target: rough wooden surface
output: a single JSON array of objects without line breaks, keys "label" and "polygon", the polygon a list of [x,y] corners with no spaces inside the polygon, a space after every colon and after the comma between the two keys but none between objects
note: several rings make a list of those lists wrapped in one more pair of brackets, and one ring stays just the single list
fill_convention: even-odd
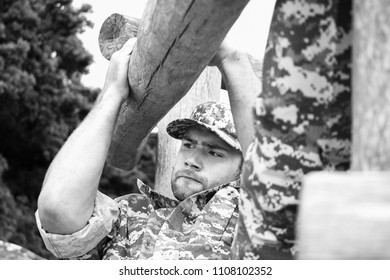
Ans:
[{"label": "rough wooden surface", "polygon": [[139,147],[145,137],[165,114],[185,95],[205,68],[225,36],[242,11],[249,0],[191,0],[176,1],[172,0],[161,1],[149,0],[146,6],[139,26],[137,43],[134,48],[129,67],[129,82],[132,92],[131,98],[123,105],[111,144],[108,160],[112,165],[124,169],[131,169],[136,164],[139,155],[134,153],[135,147]]},{"label": "rough wooden surface", "polygon": [[385,0],[377,1],[354,0],[354,29],[353,44],[354,48],[353,65],[353,134],[352,157],[352,169],[357,170],[390,170],[390,85],[389,81],[390,73],[390,2]]},{"label": "rough wooden surface", "polygon": [[110,60],[111,56],[115,51],[119,50],[128,39],[132,38],[137,36],[139,23],[139,19],[116,13],[114,13],[105,20],[102,25],[100,30],[98,39],[99,43],[99,47],[102,54],[106,59]]},{"label": "rough wooden surface", "polygon": [[181,142],[172,138],[172,137],[167,134],[166,127],[172,120],[180,118],[189,117],[195,106],[208,101],[219,101],[220,93],[221,75],[216,67],[207,67],[183,99],[178,102],[158,124],[158,151],[155,190],[165,195],[174,198],[171,189],[171,174]]},{"label": "rough wooden surface", "polygon": [[[137,35],[139,24],[139,19],[124,15],[114,13],[107,18],[103,23],[100,30],[99,37],[99,47],[102,54],[107,60],[110,60],[112,54],[116,51],[120,49],[126,41],[133,37],[137,37]],[[248,57],[255,73],[259,80],[262,80],[262,73],[263,61],[248,54]],[[226,86],[222,80],[221,87],[222,89],[226,90]]]},{"label": "rough wooden surface", "polygon": [[305,178],[301,197],[303,202],[301,206],[298,223],[299,259],[390,259],[390,172],[364,172],[334,173],[320,172],[312,173]]}]

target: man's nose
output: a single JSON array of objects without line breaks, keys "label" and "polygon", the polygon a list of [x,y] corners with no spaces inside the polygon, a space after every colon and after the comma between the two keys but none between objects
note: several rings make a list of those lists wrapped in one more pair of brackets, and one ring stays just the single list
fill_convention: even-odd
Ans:
[{"label": "man's nose", "polygon": [[187,158],[184,163],[187,168],[193,169],[196,171],[200,171],[202,168],[201,156],[199,152],[193,151]]}]

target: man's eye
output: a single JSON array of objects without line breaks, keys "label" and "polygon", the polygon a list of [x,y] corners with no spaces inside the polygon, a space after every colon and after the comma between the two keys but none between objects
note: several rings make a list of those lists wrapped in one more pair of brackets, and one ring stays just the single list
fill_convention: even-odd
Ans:
[{"label": "man's eye", "polygon": [[194,147],[192,143],[186,142],[188,143],[183,143],[183,145],[184,147],[189,149]]},{"label": "man's eye", "polygon": [[222,157],[223,155],[219,153],[213,151],[209,151],[209,154],[213,156],[214,157]]}]

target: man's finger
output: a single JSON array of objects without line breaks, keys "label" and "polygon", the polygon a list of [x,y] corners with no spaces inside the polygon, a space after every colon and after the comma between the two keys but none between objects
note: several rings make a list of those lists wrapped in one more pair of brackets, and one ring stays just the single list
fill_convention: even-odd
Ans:
[{"label": "man's finger", "polygon": [[138,38],[134,37],[130,39],[122,46],[122,47],[120,51],[126,54],[130,55],[132,51],[137,40],[137,39]]}]

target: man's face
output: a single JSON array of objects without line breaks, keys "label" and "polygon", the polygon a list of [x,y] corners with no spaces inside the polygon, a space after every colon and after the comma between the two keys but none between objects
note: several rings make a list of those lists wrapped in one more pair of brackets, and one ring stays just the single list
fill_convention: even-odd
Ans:
[{"label": "man's face", "polygon": [[227,144],[214,133],[203,127],[199,126],[188,128],[182,140],[182,144],[178,154],[172,175],[172,191],[176,198],[181,201],[193,194],[236,180],[240,173],[240,169],[242,158],[242,154]]}]

